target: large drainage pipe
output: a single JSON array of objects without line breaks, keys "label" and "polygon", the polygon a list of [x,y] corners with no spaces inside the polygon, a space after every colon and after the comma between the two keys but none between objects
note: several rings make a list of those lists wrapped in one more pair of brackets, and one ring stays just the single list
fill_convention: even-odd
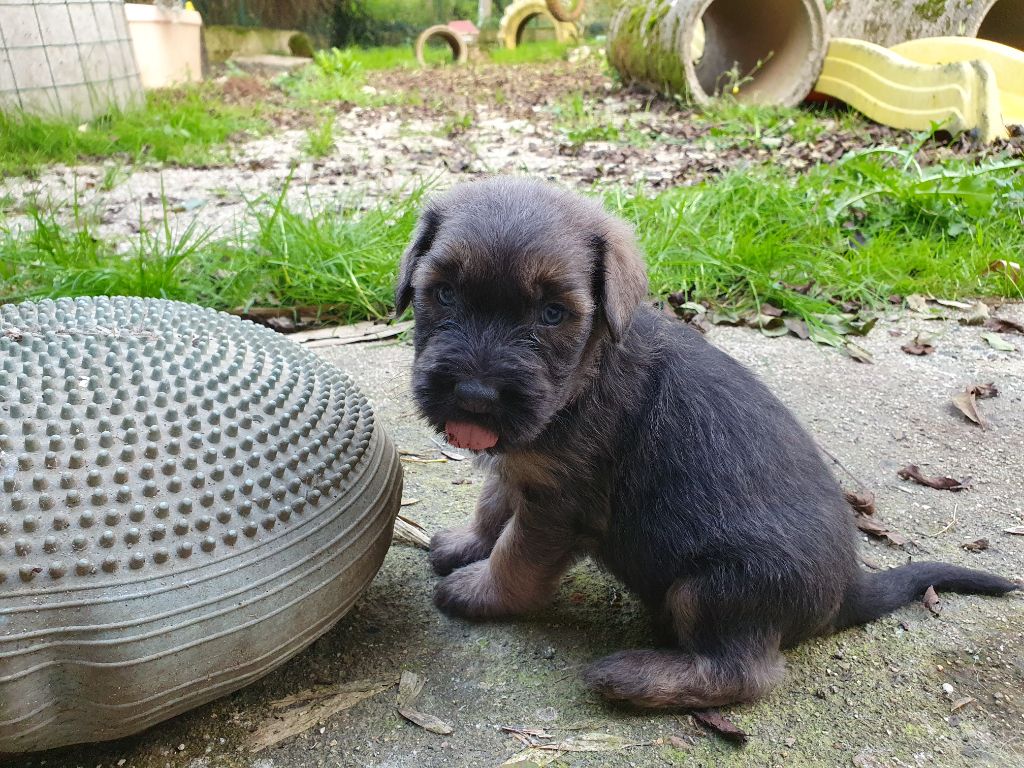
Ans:
[{"label": "large drainage pipe", "polygon": [[742,103],[796,105],[809,94],[819,74],[827,48],[825,11],[821,0],[779,0],[769,3],[762,0],[626,0],[611,22],[608,40],[608,58],[624,80],[646,85],[703,105],[725,91]]},{"label": "large drainage pipe", "polygon": [[828,26],[832,36],[866,40],[886,47],[913,39],[942,36],[965,36],[982,38],[1024,50],[1024,0],[895,0],[837,0],[828,15]]}]

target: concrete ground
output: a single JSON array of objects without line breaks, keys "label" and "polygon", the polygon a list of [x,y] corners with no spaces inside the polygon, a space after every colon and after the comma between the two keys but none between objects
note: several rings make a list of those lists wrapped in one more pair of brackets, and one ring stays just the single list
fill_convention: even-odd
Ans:
[{"label": "concrete ground", "polygon": [[[787,654],[789,677],[774,693],[755,705],[731,708],[725,714],[752,736],[741,750],[696,727],[688,715],[631,713],[606,707],[580,683],[580,666],[610,651],[652,642],[643,612],[614,581],[587,563],[570,572],[554,605],[539,615],[516,621],[476,624],[445,618],[431,606],[432,576],[424,550],[396,542],[375,581],[353,611],[303,653],[259,683],[135,737],[103,745],[77,747],[13,762],[33,766],[150,766],[157,768],[355,766],[498,766],[525,748],[500,725],[544,730],[556,741],[594,731],[610,734],[611,751],[563,753],[554,764],[577,766],[1017,766],[1024,763],[1024,594],[1001,599],[946,595],[938,617],[917,603],[866,627],[808,643]],[[980,329],[899,313],[879,324],[863,343],[876,357],[872,366],[796,338],[769,339],[750,329],[715,327],[709,338],[755,370],[798,415],[825,448],[877,495],[878,517],[915,541],[903,551],[865,537],[861,552],[873,567],[892,567],[913,556],[986,568],[1016,578],[1024,577],[1024,538],[1003,531],[1024,524],[1024,383],[1023,336],[1004,336],[1018,351],[998,352],[982,341]],[[375,401],[381,419],[407,458],[404,514],[431,531],[458,523],[471,513],[482,475],[467,461],[422,461],[444,458],[415,414],[408,387],[411,348],[405,340],[325,349],[323,356],[354,374]],[[451,735],[431,734],[396,713],[396,688],[390,688],[261,753],[250,752],[254,733],[270,714],[269,702],[323,683],[395,679],[406,669],[426,678],[417,707],[452,724]],[[996,383],[1000,396],[979,403],[990,426],[985,432],[952,409],[949,398],[968,383]],[[931,490],[897,478],[897,470],[912,462],[928,473],[974,478],[972,489],[958,493]],[[938,334],[935,355],[911,358],[899,348],[922,328]],[[1024,306],[999,308],[998,315],[1024,321]],[[989,549],[971,554],[961,544],[987,537]],[[844,486],[855,487],[848,475],[837,469]]]}]

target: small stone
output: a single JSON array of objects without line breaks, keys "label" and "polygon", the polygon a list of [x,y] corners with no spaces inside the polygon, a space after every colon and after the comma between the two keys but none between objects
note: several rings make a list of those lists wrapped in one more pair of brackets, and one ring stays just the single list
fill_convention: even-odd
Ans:
[{"label": "small stone", "polygon": [[951,684],[947,683],[943,683],[942,688],[943,692],[948,696],[954,695],[955,689]]}]

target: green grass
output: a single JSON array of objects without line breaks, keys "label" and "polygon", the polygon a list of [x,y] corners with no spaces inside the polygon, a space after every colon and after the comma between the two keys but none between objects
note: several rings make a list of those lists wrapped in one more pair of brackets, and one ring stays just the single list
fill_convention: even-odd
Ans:
[{"label": "green grass", "polygon": [[319,123],[314,127],[308,129],[304,148],[309,155],[316,158],[322,158],[331,154],[334,149],[334,114],[329,112],[322,116]]},{"label": "green grass", "polygon": [[275,79],[275,84],[301,107],[324,103],[346,102],[362,106],[370,106],[394,103],[410,97],[403,94],[381,93],[366,86],[365,69],[358,55],[359,49],[350,48],[342,50],[335,48],[316,52],[313,65]]},{"label": "green grass", "polygon": [[[1021,253],[1024,239],[1024,162],[977,164],[962,161],[925,169],[913,163],[913,150],[879,149],[853,155],[835,165],[821,165],[796,178],[770,166],[754,171],[739,171],[694,187],[672,189],[655,197],[612,195],[609,204],[635,223],[648,259],[653,293],[683,292],[689,298],[734,306],[750,306],[768,301],[803,317],[837,310],[828,300],[832,296],[880,307],[891,294],[924,293],[946,298],[986,295],[1021,297],[1021,287],[986,269],[991,261]],[[800,285],[813,280],[817,287],[806,296],[782,285]]]},{"label": "green grass", "polygon": [[565,59],[568,52],[575,45],[551,41],[535,41],[531,42],[524,42],[513,49],[495,48],[489,51],[489,56],[493,62],[500,64],[516,64],[550,62]]},{"label": "green grass", "polygon": [[74,164],[78,162],[115,156],[131,161],[152,160],[172,164],[200,164],[208,162],[224,152],[224,143],[232,136],[243,131],[259,132],[267,129],[256,108],[225,104],[213,87],[192,86],[171,90],[149,92],[144,107],[114,112],[86,123],[48,119],[21,113],[0,113],[0,173],[13,174],[29,173],[48,163]]},{"label": "green grass", "polygon": [[[714,101],[693,118],[695,123],[710,125],[709,134],[713,137],[721,137],[732,140],[763,141],[789,136],[796,141],[813,142],[826,133],[836,130],[856,130],[863,126],[863,118],[854,110],[825,107],[818,109],[808,109],[774,106],[741,104],[734,99],[724,97]],[[835,125],[831,125],[822,119],[823,115],[832,117]]]},{"label": "green grass", "polygon": [[0,222],[0,302],[76,295],[131,295],[188,301],[225,310],[244,310],[254,307],[318,307],[328,319],[348,321],[386,316],[390,310],[396,260],[410,235],[423,190],[418,188],[383,205],[361,213],[362,201],[354,198],[323,211],[294,210],[285,203],[286,187],[277,198],[250,200],[245,217],[232,233],[216,236],[193,225],[176,232],[168,226],[151,234],[144,226],[133,241],[117,244],[98,237],[94,221],[74,202],[60,208],[71,212],[67,223],[52,209],[33,208],[28,212],[32,223],[27,232]]},{"label": "green grass", "polygon": [[[891,294],[925,293],[945,298],[997,295],[1021,298],[1021,288],[1004,276],[985,270],[991,261],[1002,258],[1018,261],[1024,246],[1024,162],[952,162],[922,169],[915,162],[913,149],[880,148],[853,155],[838,164],[819,166],[797,177],[770,166],[739,171],[694,187],[676,188],[654,195],[616,191],[605,195],[609,207],[634,222],[649,263],[652,292],[658,296],[680,292],[688,299],[744,311],[768,301],[821,327],[820,314],[839,312],[829,299],[837,297],[880,308]],[[409,236],[424,189],[419,188],[365,211],[359,200],[322,212],[289,208],[281,197],[251,201],[235,232],[215,236],[192,228],[139,235],[133,242],[114,244],[97,237],[93,223],[72,203],[67,223],[51,211],[35,209],[29,233],[0,225],[0,301],[82,294],[123,294],[177,298],[223,309],[258,307],[320,307],[326,321],[385,316],[391,309],[391,294],[397,260]],[[810,282],[816,286],[806,294],[785,287]]]},{"label": "green grass", "polygon": [[[356,47],[345,49],[366,70],[384,70],[401,68],[412,69],[420,67],[415,57],[413,45],[408,46],[385,46],[366,49]],[[445,42],[437,45],[427,45],[423,55],[428,64],[439,64],[452,61],[452,56],[449,46]]]},{"label": "green grass", "polygon": [[[370,48],[351,47],[344,49],[342,53],[347,56],[363,70],[416,69],[419,65],[414,54],[413,45],[407,46],[385,46]],[[493,62],[501,64],[539,63],[566,59],[566,55],[573,45],[549,41],[525,42],[515,49],[493,48],[487,50],[487,55]],[[438,65],[452,62],[452,55],[447,43],[439,42],[425,47],[424,57],[428,65]]]}]

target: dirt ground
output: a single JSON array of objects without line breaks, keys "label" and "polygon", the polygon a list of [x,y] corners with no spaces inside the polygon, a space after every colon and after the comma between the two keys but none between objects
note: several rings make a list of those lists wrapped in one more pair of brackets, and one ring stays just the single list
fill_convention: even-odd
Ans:
[{"label": "dirt ground", "polygon": [[[688,715],[638,713],[608,708],[581,685],[580,666],[605,653],[652,642],[644,613],[616,583],[588,563],[572,569],[552,607],[522,620],[476,624],[444,617],[430,604],[433,577],[422,549],[396,542],[376,579],[354,610],[316,643],[270,676],[246,689],[126,740],[44,754],[14,763],[29,766],[134,766],[154,768],[357,766],[499,766],[525,749],[503,726],[544,730],[550,743],[600,732],[609,751],[559,754],[555,766],[857,766],[865,768],[916,766],[1012,766],[1024,764],[1024,594],[1001,599],[945,595],[937,617],[917,603],[866,627],[807,643],[787,655],[788,679],[758,704],[729,709],[726,715],[752,736],[741,750],[697,727]],[[748,328],[713,327],[708,338],[754,369],[795,410],[823,447],[844,465],[836,474],[852,489],[856,478],[877,495],[879,518],[913,540],[903,550],[864,538],[864,561],[877,569],[924,557],[989,569],[1017,578],[1024,576],[1024,538],[1003,531],[1024,524],[1020,458],[1024,453],[1024,371],[1019,354],[989,349],[977,328],[895,312],[863,340],[877,362],[862,365],[834,350],[793,338],[769,339]],[[458,523],[471,513],[482,475],[467,461],[445,460],[415,412],[407,389],[412,350],[405,340],[323,349],[322,356],[352,373],[376,402],[377,412],[405,457],[405,514],[431,531]],[[397,715],[395,686],[325,719],[304,733],[259,753],[250,752],[255,731],[271,717],[270,701],[322,684],[367,680],[394,681],[404,669],[426,678],[417,707],[453,725],[450,736],[427,732]],[[995,382],[1000,394],[980,404],[990,426],[985,432],[952,409],[950,397],[969,383]],[[973,478],[970,491],[935,491],[897,478],[897,470],[911,462],[929,473]],[[923,327],[939,335],[935,355],[911,358],[899,347]],[[1024,321],[1024,305],[1007,305],[998,314]],[[988,549],[972,554],[962,544],[987,537]]]}]

